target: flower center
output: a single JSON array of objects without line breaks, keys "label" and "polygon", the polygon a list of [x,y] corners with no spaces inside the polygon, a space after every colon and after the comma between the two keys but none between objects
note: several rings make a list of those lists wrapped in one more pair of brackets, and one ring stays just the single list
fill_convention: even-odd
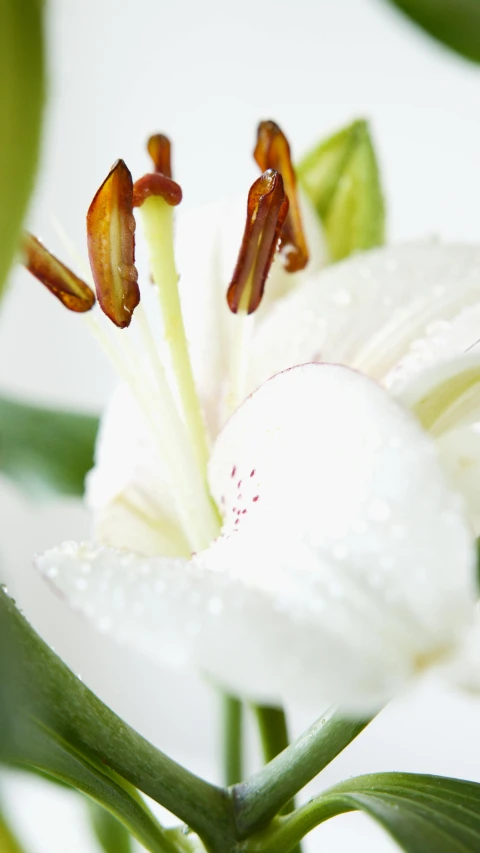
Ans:
[{"label": "flower center", "polygon": [[[172,179],[170,141],[160,133],[150,137],[147,147],[156,169],[134,183],[125,162],[118,160],[96,193],[87,214],[87,236],[90,265],[97,298],[103,313],[111,322],[89,316],[88,323],[141,410],[162,464],[179,520],[192,551],[204,550],[219,534],[222,521],[208,489],[207,470],[210,448],[202,410],[194,379],[180,301],[173,239],[174,209],[182,199],[182,188]],[[276,124],[264,121],[260,126],[255,158],[267,170],[253,183],[248,196],[246,225],[237,263],[227,294],[228,307],[237,315],[237,332],[230,374],[229,409],[234,410],[245,397],[249,344],[254,312],[260,303],[274,255],[279,246],[286,247],[286,269],[298,269],[308,261],[299,217],[288,143]],[[70,310],[88,312],[96,300],[89,285],[77,277],[30,234],[23,242],[24,264]],[[163,346],[167,348],[172,370],[169,374],[150,321],[142,306],[135,262],[135,226],[134,209],[138,207],[149,251],[150,266],[163,326]],[[290,197],[285,193],[284,178],[290,189]]]}]

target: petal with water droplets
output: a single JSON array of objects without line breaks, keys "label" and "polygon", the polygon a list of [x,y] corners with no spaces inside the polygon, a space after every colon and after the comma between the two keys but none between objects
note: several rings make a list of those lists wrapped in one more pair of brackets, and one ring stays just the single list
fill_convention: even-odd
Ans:
[{"label": "petal with water droplets", "polygon": [[458,499],[448,486],[433,444],[412,416],[376,384],[349,369],[327,365],[306,365],[275,376],[241,406],[218,437],[210,465],[211,491],[224,513],[223,536],[190,561],[146,558],[110,549],[91,550],[68,546],[40,557],[39,566],[71,601],[106,630],[154,657],[178,663],[190,662],[236,693],[264,701],[292,700],[317,709],[326,701],[338,701],[353,709],[373,708],[397,692],[422,669],[454,649],[473,614],[475,595],[475,544]]}]

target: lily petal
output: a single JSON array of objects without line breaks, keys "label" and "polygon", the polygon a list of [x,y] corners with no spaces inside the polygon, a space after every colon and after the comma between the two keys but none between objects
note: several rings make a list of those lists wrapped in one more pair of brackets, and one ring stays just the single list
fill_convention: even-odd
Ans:
[{"label": "lily petal", "polygon": [[103,416],[95,454],[95,468],[87,475],[86,486],[87,503],[95,514],[94,534],[102,543],[118,547],[124,547],[149,555],[161,553],[167,556],[189,556],[190,549],[181,529],[168,491],[166,475],[136,402],[127,388],[120,384],[111,397]]},{"label": "lily petal", "polygon": [[480,354],[470,352],[450,361],[441,363],[418,375],[405,386],[399,396],[400,401],[415,413],[423,427],[436,437],[439,450],[453,487],[463,494],[467,501],[472,521],[478,536],[480,528]]},{"label": "lily petal", "polygon": [[412,416],[372,381],[343,367],[305,364],[274,377],[246,401],[231,418],[216,442],[210,466],[211,491],[224,513],[224,526],[221,538],[189,562],[160,558],[148,559],[115,550],[64,546],[39,558],[38,565],[70,600],[114,635],[160,660],[190,662],[236,693],[267,701],[293,700],[318,709],[324,701],[337,701],[352,709],[373,708],[402,688],[406,681],[456,647],[473,616],[475,596],[475,547],[461,504],[447,484],[433,444]]},{"label": "lily petal", "polygon": [[[347,364],[391,386],[395,378],[400,388],[399,362],[411,352],[417,354],[421,350],[424,357],[412,365],[409,376],[431,364],[467,349],[479,339],[478,326],[463,313],[470,308],[472,312],[480,301],[480,248],[475,246],[445,245],[432,243],[415,243],[369,251],[331,267],[310,279],[273,308],[257,331],[253,341],[249,385],[251,390],[274,373],[295,364],[311,361],[323,361]],[[455,334],[438,346],[438,338],[460,314]],[[432,350],[431,359],[424,358]]]}]

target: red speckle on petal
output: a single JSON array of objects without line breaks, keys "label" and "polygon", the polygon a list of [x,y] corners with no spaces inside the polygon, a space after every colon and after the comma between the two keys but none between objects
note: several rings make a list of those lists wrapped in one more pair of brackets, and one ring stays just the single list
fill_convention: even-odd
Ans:
[{"label": "red speckle on petal", "polygon": [[258,501],[259,497],[257,494],[254,498],[253,496],[253,500],[252,498],[253,502],[254,502]]},{"label": "red speckle on petal", "polygon": [[234,478],[236,473],[236,465],[234,465],[231,472],[231,477]]},{"label": "red speckle on petal", "polygon": [[250,477],[253,477],[255,474],[255,469],[253,469],[250,474]]},{"label": "red speckle on petal", "polygon": [[242,480],[239,480],[237,484],[237,488],[240,488],[242,483]]}]

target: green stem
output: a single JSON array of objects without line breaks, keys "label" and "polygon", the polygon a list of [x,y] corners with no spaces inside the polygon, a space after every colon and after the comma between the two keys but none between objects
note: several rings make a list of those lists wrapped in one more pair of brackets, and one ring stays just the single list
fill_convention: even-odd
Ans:
[{"label": "green stem", "polygon": [[242,728],[243,708],[241,700],[227,694],[222,694],[222,701],[223,729],[223,749],[224,771],[224,780],[227,787],[234,785],[242,781],[243,777],[243,733]]},{"label": "green stem", "polygon": [[44,728],[42,738],[38,738],[38,727],[34,726],[30,732],[24,728],[23,733],[29,741],[29,763],[39,770],[81,791],[96,803],[106,809],[115,818],[151,853],[178,853],[178,847],[170,841],[165,831],[150,811],[138,792],[106,767],[102,767],[87,759],[74,748],[52,732]]},{"label": "green stem", "polygon": [[240,838],[246,838],[253,832],[266,826],[294,796],[299,791],[333,760],[368,724],[371,720],[359,720],[347,719],[334,709],[315,723],[292,744],[245,782],[235,786],[232,793],[234,804],[237,831]]},{"label": "green stem", "polygon": [[[258,724],[262,746],[265,763],[272,761],[276,756],[289,746],[289,739],[287,721],[284,709],[277,707],[255,705],[253,708]],[[295,807],[295,803],[293,799],[286,803],[280,813],[287,814],[293,811]],[[301,853],[301,846],[297,844],[291,853]]]},{"label": "green stem", "polygon": [[[269,706],[264,706],[254,705],[253,709],[257,722],[259,730],[265,764],[267,764],[289,746],[289,740],[287,722],[285,712],[281,708]],[[282,813],[287,813],[293,810],[294,805],[293,801],[289,801],[282,810]]]},{"label": "green stem", "polygon": [[0,813],[0,849],[1,853],[23,853],[23,849],[14,836],[12,831],[6,822],[1,812]]},{"label": "green stem", "polygon": [[339,797],[324,798],[319,797],[285,817],[275,818],[265,830],[251,836],[244,845],[244,853],[293,853],[303,838],[318,825],[335,816],[354,810],[355,807]]}]

